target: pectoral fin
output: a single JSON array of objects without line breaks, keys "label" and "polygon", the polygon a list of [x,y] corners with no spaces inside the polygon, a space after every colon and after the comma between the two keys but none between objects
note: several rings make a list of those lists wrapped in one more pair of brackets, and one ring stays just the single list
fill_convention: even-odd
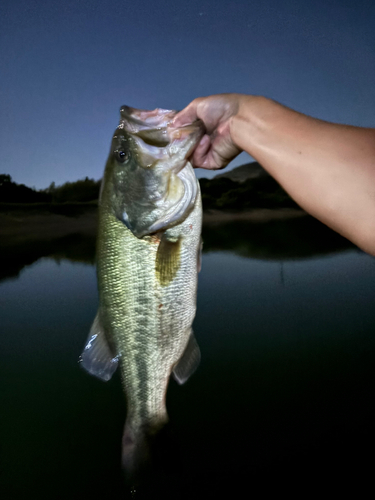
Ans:
[{"label": "pectoral fin", "polygon": [[173,371],[173,375],[176,381],[180,384],[184,384],[197,368],[200,362],[201,356],[199,347],[197,343],[194,335],[192,331],[191,332],[190,337],[184,352],[182,356],[175,367]]},{"label": "pectoral fin", "polygon": [[84,369],[91,374],[104,381],[108,381],[112,376],[116,369],[118,364],[118,357],[113,355],[105,337],[105,333],[100,321],[100,316],[98,312],[91,327],[85,347],[79,359],[79,361]]},{"label": "pectoral fin", "polygon": [[161,239],[157,252],[156,258],[155,269],[156,275],[159,282],[162,286],[168,285],[175,277],[180,266],[181,237],[175,240],[168,239],[164,234]]}]

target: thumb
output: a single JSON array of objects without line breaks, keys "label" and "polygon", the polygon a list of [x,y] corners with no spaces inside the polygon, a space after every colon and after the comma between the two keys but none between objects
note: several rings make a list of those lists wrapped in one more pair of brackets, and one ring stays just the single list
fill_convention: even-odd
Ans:
[{"label": "thumb", "polygon": [[190,124],[198,119],[197,113],[197,109],[200,99],[195,99],[185,108],[182,111],[178,112],[172,122],[172,125],[177,128],[185,125]]}]

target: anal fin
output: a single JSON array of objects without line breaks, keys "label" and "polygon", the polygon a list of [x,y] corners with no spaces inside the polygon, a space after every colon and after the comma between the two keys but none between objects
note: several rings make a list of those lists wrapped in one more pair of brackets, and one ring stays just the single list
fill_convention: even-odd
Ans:
[{"label": "anal fin", "polygon": [[173,370],[173,375],[176,381],[181,385],[185,383],[188,379],[196,370],[200,362],[201,357],[200,350],[192,330],[186,347],[184,352],[182,356],[176,365]]},{"label": "anal fin", "polygon": [[105,333],[100,321],[100,315],[98,311],[90,330],[86,344],[82,353],[79,359],[79,361],[84,369],[91,374],[104,381],[110,380],[118,365],[118,357],[113,355],[105,337]]}]

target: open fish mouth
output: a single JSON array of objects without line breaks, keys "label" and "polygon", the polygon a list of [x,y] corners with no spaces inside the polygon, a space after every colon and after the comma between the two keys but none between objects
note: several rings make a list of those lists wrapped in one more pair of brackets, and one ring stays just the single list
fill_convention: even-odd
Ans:
[{"label": "open fish mouth", "polygon": [[142,152],[154,155],[159,158],[164,155],[171,156],[177,151],[183,151],[185,159],[190,156],[204,134],[205,130],[202,120],[197,120],[190,124],[177,128],[173,126],[173,120],[178,111],[157,108],[154,110],[140,110],[125,105],[120,108],[120,127],[122,128],[136,139],[138,146]]},{"label": "open fish mouth", "polygon": [[172,121],[175,116],[177,112],[176,111],[157,108],[154,110],[142,110],[130,107],[131,106],[123,105],[120,110],[121,118],[129,122],[129,125],[132,124],[134,128],[134,131],[138,129],[160,128],[165,127]]}]

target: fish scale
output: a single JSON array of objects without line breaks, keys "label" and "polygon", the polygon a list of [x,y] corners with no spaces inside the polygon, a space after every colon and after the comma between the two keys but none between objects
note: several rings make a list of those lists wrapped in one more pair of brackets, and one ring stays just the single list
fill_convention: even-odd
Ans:
[{"label": "fish scale", "polygon": [[172,372],[179,383],[184,383],[199,363],[200,353],[191,329],[196,310],[197,282],[201,241],[202,208],[199,184],[187,157],[202,135],[202,126],[198,123],[180,130],[169,130],[164,120],[174,117],[174,112],[159,110],[144,113],[124,106],[120,125],[114,135],[103,179],[99,205],[99,217],[97,247],[97,272],[99,296],[99,310],[89,334],[89,339],[81,357],[83,367],[101,379],[108,380],[118,365],[127,402],[127,415],[123,439],[123,465],[133,474],[149,456],[148,441],[168,420],[166,405],[166,392]]}]

